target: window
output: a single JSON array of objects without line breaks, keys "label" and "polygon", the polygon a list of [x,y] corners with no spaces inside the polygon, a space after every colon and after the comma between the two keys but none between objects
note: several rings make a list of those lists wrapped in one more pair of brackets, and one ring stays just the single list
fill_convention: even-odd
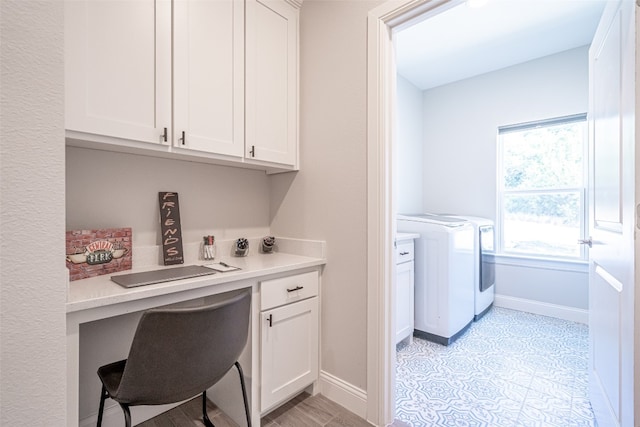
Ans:
[{"label": "window", "polygon": [[586,221],[586,147],[587,137],[586,114],[502,127],[498,129],[499,146],[498,189],[499,253],[507,254],[553,258],[559,257],[584,259],[586,255],[582,245],[577,244],[577,240],[583,238]]}]

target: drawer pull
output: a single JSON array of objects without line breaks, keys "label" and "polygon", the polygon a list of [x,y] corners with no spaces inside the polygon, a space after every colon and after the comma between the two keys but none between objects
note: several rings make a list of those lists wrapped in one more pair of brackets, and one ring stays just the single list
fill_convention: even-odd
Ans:
[{"label": "drawer pull", "polygon": [[410,252],[400,252],[401,257],[402,256],[410,254]]},{"label": "drawer pull", "polygon": [[294,292],[300,290],[301,290],[305,287],[297,285],[299,286],[294,287],[296,288],[290,288],[292,289],[287,288],[287,292],[289,293]]},{"label": "drawer pull", "polygon": [[272,327],[273,316],[274,315],[270,314],[267,319],[268,323],[269,323],[269,327]]}]

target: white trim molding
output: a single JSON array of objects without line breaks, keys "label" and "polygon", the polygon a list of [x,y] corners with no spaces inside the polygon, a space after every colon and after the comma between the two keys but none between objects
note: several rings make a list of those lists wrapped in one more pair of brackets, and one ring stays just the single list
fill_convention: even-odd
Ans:
[{"label": "white trim molding", "polygon": [[505,308],[532,313],[561,319],[586,324],[588,324],[588,310],[571,307],[532,300],[496,294],[494,302],[494,306]]},{"label": "white trim molding", "polygon": [[359,416],[365,419],[367,411],[367,395],[366,391],[359,388],[325,371],[321,371],[319,381],[320,390],[321,394]]},{"label": "white trim molding", "polygon": [[429,13],[438,13],[464,0],[389,0],[369,12],[367,23],[367,192],[368,199],[367,232],[368,239],[367,254],[367,317],[367,403],[366,419],[372,424],[382,426],[392,423],[395,413],[395,343],[393,330],[393,238],[395,230],[393,183],[393,134],[396,70],[394,62],[393,37],[394,30],[409,25]]},{"label": "white trim molding", "polygon": [[541,269],[561,271],[583,273],[588,274],[589,270],[589,265],[587,261],[562,259],[556,259],[538,258],[517,256],[501,254],[497,254],[492,257],[496,265],[506,265],[518,267],[540,268]]}]

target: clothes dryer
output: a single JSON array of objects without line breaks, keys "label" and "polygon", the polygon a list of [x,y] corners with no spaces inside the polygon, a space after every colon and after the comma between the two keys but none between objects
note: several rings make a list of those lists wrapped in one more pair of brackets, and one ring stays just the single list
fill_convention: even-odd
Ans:
[{"label": "clothes dryer", "polygon": [[495,253],[495,242],[494,223],[491,219],[473,216],[451,215],[450,216],[467,220],[474,226],[474,321],[478,320],[491,309],[495,296],[495,262],[493,256]]},{"label": "clothes dryer", "polygon": [[471,222],[463,219],[429,214],[402,214],[397,216],[397,228],[399,232],[417,233],[420,237],[415,240],[415,335],[447,346],[457,339],[474,320],[474,228]]}]

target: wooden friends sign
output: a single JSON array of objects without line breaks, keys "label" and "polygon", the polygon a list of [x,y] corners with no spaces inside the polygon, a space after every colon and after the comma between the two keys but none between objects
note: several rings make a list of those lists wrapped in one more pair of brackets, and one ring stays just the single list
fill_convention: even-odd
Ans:
[{"label": "wooden friends sign", "polygon": [[178,194],[174,192],[159,192],[159,203],[164,265],[184,264],[179,207]]}]

